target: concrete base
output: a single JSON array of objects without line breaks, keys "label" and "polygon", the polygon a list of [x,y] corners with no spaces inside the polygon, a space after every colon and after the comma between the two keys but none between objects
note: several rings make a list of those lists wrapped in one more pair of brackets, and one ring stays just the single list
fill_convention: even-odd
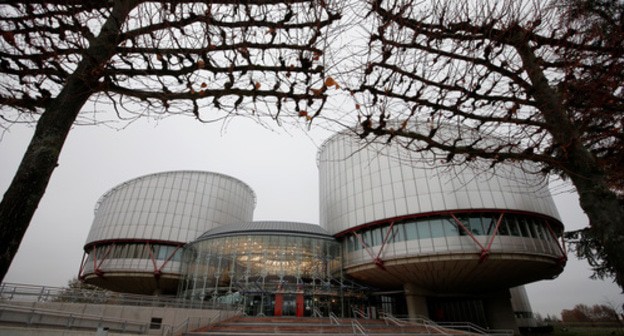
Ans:
[{"label": "concrete base", "polygon": [[484,307],[487,319],[492,329],[508,329],[513,330],[516,335],[520,334],[511,303],[511,296],[508,289],[500,292],[488,294],[483,300]]},{"label": "concrete base", "polygon": [[427,304],[427,299],[424,293],[419,288],[412,284],[405,284],[404,286],[406,302],[407,303],[408,315],[410,318],[425,317],[429,317],[428,305]]},{"label": "concrete base", "polygon": [[98,328],[108,328],[107,335],[136,333],[160,335],[176,332],[186,332],[238,315],[237,311],[228,311],[209,309],[193,309],[166,307],[132,306],[105,304],[70,303],[52,302],[11,302],[0,306],[0,324],[4,328],[13,328],[11,332],[4,332],[0,331],[0,335],[22,335],[22,330],[29,330],[25,334],[56,335],[46,330],[59,330],[66,332],[72,330],[86,330],[90,335],[94,335]]},{"label": "concrete base", "polygon": [[[9,336],[92,336],[96,335],[97,331],[74,330],[60,329],[39,328],[29,327],[19,327],[1,326],[0,324],[0,335]],[[123,333],[107,332],[106,335],[109,336],[121,336],[128,335],[127,333]]]}]

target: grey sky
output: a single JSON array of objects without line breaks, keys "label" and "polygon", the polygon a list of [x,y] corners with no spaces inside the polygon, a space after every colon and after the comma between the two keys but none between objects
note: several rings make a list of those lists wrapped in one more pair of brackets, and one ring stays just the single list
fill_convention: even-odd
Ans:
[{"label": "grey sky", "polygon": [[[234,119],[225,129],[219,124],[201,124],[188,118],[179,117],[160,121],[139,120],[120,131],[104,126],[80,126],[73,129],[61,156],[60,162],[5,281],[41,285],[62,286],[77,275],[82,255],[82,249],[93,218],[93,207],[100,196],[118,184],[142,175],[169,170],[207,170],[230,175],[247,183],[256,192],[258,201],[254,216],[256,220],[282,220],[318,223],[318,174],[316,164],[316,153],[318,146],[329,133],[318,128],[306,133],[298,129],[287,131],[274,126],[272,131],[245,119]],[[555,314],[578,303],[592,304],[609,302],[620,307],[624,302],[624,296],[612,282],[589,280],[588,265],[571,257],[566,269],[557,279],[535,283],[527,287],[533,310],[542,314]],[[29,127],[16,125],[4,137],[0,143],[0,190],[4,192],[14,174],[32,132]],[[576,195],[566,192],[556,192],[555,200],[567,229],[583,227],[588,221],[578,206]]]}]

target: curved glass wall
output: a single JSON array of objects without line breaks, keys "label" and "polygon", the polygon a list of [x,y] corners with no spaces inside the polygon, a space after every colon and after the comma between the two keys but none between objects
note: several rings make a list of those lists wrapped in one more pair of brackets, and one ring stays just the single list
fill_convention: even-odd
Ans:
[{"label": "curved glass wall", "polygon": [[[440,253],[470,253],[478,251],[476,240],[485,247],[494,236],[491,246],[493,252],[510,253],[530,253],[560,258],[562,254],[558,241],[563,229],[562,224],[554,220],[527,214],[486,212],[463,213],[459,212],[431,216],[403,219],[391,223],[387,222],[350,231],[340,238],[344,252],[344,263],[346,267],[368,261],[368,254],[363,251],[368,248],[379,249],[383,245],[390,247],[385,250],[385,258],[389,259],[399,257],[425,255]],[[500,225],[496,228],[500,218]]]},{"label": "curved glass wall", "polygon": [[330,239],[292,235],[266,235],[250,233],[241,235],[212,238],[196,242],[185,248],[184,261],[186,268],[183,272],[184,278],[181,284],[180,295],[195,304],[210,300],[217,302],[243,305],[247,315],[274,315],[311,316],[316,311],[326,316],[329,311],[342,316],[345,304],[343,292],[344,286],[341,274],[341,257],[340,244]]},{"label": "curved glass wall", "polygon": [[91,247],[88,251],[87,265],[93,263],[94,259],[100,260],[111,259],[151,259],[163,261],[168,260],[180,262],[182,258],[182,251],[179,246],[164,244],[141,242],[131,242],[127,243],[99,244]]},{"label": "curved glass wall", "polygon": [[[402,220],[393,224],[392,232],[388,232],[390,224],[388,223],[365,229],[355,231],[367,246],[377,246],[382,244],[387,235],[386,243],[442,237],[451,237],[468,236],[467,231],[460,227],[454,218],[448,215],[437,216]],[[553,232],[556,237],[561,236],[560,224],[554,223],[549,224],[545,219],[521,214],[505,214],[496,233],[497,236],[511,236],[537,239],[556,242],[550,232],[549,226],[554,227]],[[471,213],[456,215],[457,220],[461,221],[464,227],[475,236],[492,236],[496,228],[500,213]],[[345,251],[350,252],[361,249],[362,245],[357,237],[351,234],[345,237],[343,241]]]}]

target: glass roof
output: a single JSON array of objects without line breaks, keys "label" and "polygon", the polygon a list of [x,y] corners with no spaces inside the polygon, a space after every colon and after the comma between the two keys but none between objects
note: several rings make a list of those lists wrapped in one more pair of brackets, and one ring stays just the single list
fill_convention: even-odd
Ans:
[{"label": "glass roof", "polygon": [[251,222],[224,225],[211,229],[195,240],[199,241],[219,237],[241,235],[256,234],[285,235],[312,236],[320,238],[333,239],[333,237],[324,229],[318,225],[298,222],[278,221],[255,221]]}]

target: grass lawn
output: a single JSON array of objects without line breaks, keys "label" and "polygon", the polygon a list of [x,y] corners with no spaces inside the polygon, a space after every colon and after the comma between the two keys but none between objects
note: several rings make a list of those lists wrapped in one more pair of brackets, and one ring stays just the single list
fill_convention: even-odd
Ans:
[{"label": "grass lawn", "polygon": [[554,331],[553,336],[608,336],[612,335],[619,336],[624,336],[624,328],[608,327],[567,327],[555,326]]}]

